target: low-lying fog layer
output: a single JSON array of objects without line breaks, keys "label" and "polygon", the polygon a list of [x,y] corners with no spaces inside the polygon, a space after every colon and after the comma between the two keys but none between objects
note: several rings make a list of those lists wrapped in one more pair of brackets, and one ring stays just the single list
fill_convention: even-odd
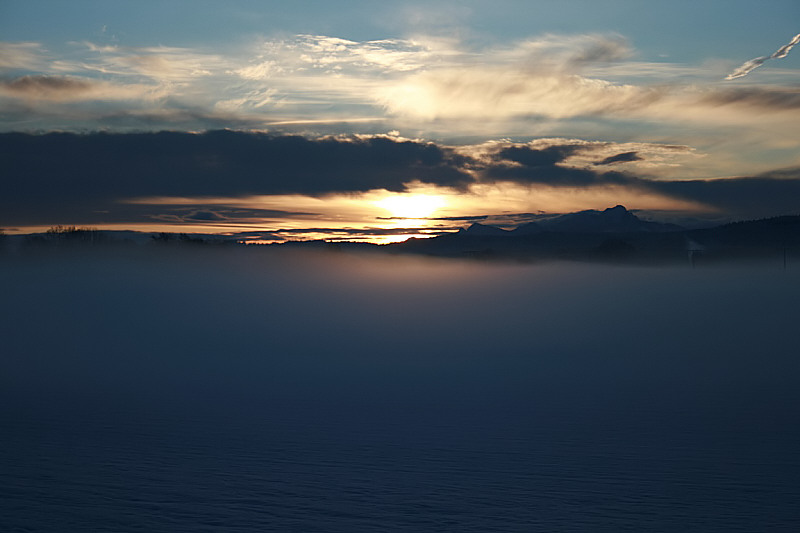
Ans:
[{"label": "low-lying fog layer", "polygon": [[800,269],[775,265],[717,268],[637,268],[561,263],[523,265],[245,249],[132,252],[123,255],[4,257],[0,266],[3,279],[0,374],[0,510],[12,529],[207,530],[515,530],[750,530],[798,524],[800,368],[796,354]]}]

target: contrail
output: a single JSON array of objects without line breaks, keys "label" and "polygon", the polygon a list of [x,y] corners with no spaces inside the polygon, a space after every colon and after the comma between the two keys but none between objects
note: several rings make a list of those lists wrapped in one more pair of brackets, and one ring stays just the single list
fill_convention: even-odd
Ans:
[{"label": "contrail", "polygon": [[797,34],[792,38],[790,42],[782,46],[770,56],[764,56],[755,58],[748,61],[743,64],[726,77],[725,80],[730,80],[745,76],[753,70],[761,65],[766,61],[770,59],[778,59],[786,57],[791,49],[800,42],[800,34]]},{"label": "contrail", "polygon": [[791,48],[800,42],[800,34],[795,35],[791,41],[777,50],[770,58],[782,58],[787,56]]}]

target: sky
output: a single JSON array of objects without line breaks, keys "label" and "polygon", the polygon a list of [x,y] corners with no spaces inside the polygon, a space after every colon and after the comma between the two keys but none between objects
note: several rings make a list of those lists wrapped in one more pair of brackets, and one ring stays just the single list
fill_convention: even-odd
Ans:
[{"label": "sky", "polygon": [[301,239],[357,240],[384,243],[454,231],[476,220],[511,228],[537,215],[624,205],[644,217],[690,225],[800,213],[800,49],[792,51],[800,31],[800,4],[793,0],[749,1],[483,1],[461,2],[82,1],[6,0],[0,6],[0,157],[3,162],[0,226],[7,234],[40,231],[56,224],[150,231],[220,233],[251,241],[272,242]]}]

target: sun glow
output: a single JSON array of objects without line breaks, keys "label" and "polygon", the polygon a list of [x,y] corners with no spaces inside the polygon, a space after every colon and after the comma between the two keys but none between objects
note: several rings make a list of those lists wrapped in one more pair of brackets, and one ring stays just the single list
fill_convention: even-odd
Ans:
[{"label": "sun glow", "polygon": [[413,219],[422,219],[430,216],[438,209],[445,206],[446,202],[444,198],[440,196],[423,194],[410,194],[408,195],[400,195],[390,196],[378,201],[374,202],[375,205],[390,212],[393,217]]}]

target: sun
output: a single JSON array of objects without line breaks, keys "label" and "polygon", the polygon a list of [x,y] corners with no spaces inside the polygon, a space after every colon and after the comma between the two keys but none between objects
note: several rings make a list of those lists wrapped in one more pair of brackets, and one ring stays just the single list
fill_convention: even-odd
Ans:
[{"label": "sun", "polygon": [[375,205],[390,212],[393,217],[415,219],[422,219],[430,216],[438,209],[446,205],[445,199],[440,196],[423,194],[404,194],[398,195],[390,196],[378,201],[374,202]]}]

